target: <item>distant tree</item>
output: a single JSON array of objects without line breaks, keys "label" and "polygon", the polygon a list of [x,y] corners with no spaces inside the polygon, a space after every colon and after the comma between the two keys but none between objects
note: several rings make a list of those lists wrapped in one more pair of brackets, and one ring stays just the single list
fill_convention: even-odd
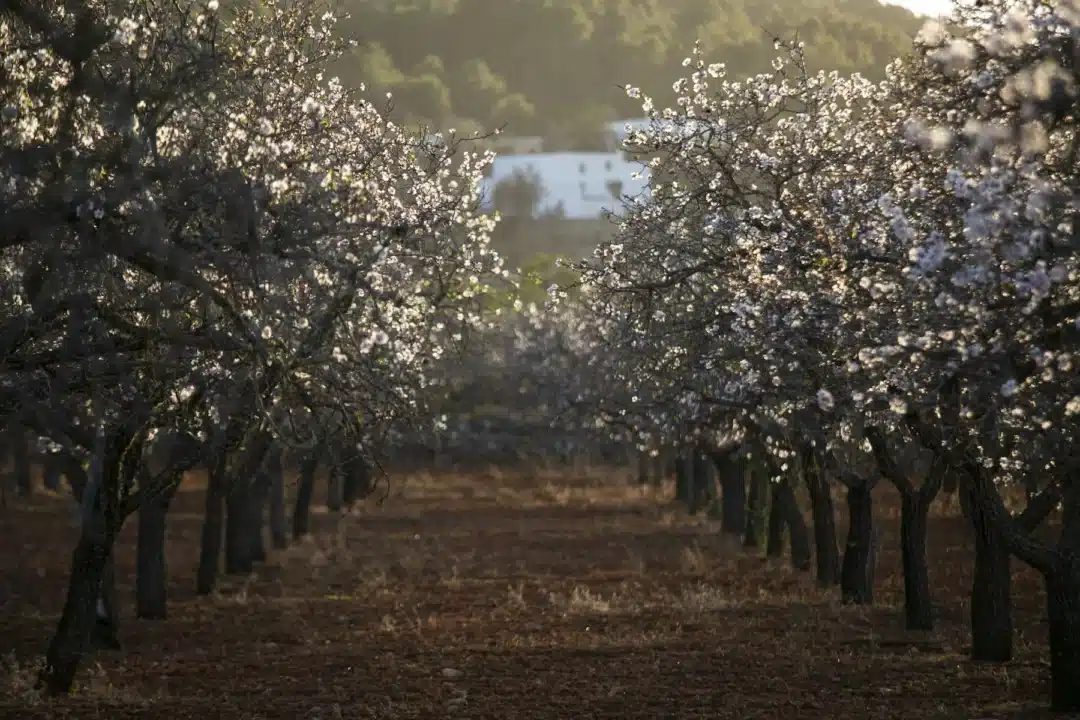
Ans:
[{"label": "distant tree", "polygon": [[533,218],[541,202],[547,194],[540,177],[534,170],[529,169],[516,169],[511,177],[501,181],[495,187],[492,200],[495,208],[503,217],[524,220]]}]

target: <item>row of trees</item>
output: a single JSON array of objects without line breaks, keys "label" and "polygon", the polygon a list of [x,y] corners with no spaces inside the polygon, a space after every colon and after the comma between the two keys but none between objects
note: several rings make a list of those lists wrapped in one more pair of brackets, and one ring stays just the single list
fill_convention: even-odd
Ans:
[{"label": "row of trees", "polygon": [[[486,282],[502,277],[501,262],[487,244],[493,221],[477,211],[479,181],[488,158],[464,151],[455,137],[438,143],[421,142],[320,72],[351,49],[335,32],[335,10],[319,0],[220,7],[217,0],[9,0],[0,6],[0,422],[14,439],[32,434],[67,477],[81,504],[81,527],[64,608],[40,680],[50,694],[68,693],[107,599],[113,542],[132,512],[159,537],[169,499],[184,473],[199,463],[209,470],[199,591],[212,589],[224,536],[227,571],[242,572],[257,554],[264,508],[273,506],[274,534],[281,540],[280,458],[318,457],[327,444],[337,449],[335,465],[354,495],[370,485],[364,474],[386,433],[423,419],[436,364],[485,323]],[[304,462],[301,491],[310,503],[312,468]]]},{"label": "row of trees", "polygon": [[[903,499],[902,534],[908,626],[926,629],[933,622],[925,558],[927,509],[942,486],[955,484],[974,533],[976,554],[971,606],[974,657],[1000,662],[1011,658],[1010,557],[1018,557],[1046,578],[1053,709],[1080,711],[1080,491],[1073,442],[1079,428],[1080,271],[1076,240],[1078,15],[1068,2],[984,0],[957,10],[952,31],[934,22],[922,29],[911,56],[890,66],[885,81],[809,71],[802,45],[778,42],[773,72],[734,82],[698,48],[686,62],[675,107],[662,111],[633,87],[653,125],[629,138],[629,148],[651,159],[651,196],[627,207],[617,237],[575,268],[583,275],[576,300],[556,289],[551,301],[576,318],[575,334],[595,380],[573,408],[614,428],[633,430],[644,453],[679,445],[712,458],[724,477],[734,473],[732,506],[742,502],[740,465],[750,458],[772,478],[772,507],[788,521],[795,564],[810,568],[808,531],[793,499],[793,482],[804,482],[811,496],[820,581],[831,584],[842,574],[845,598],[869,599],[873,490],[880,477],[896,486]],[[851,530],[840,574],[828,482],[845,489]],[[1016,517],[1006,509],[1000,489],[1015,484],[1027,488],[1028,507]],[[1060,507],[1060,532],[1054,542],[1035,529]]]},{"label": "row of trees", "polygon": [[556,149],[597,149],[603,124],[638,112],[617,89],[630,78],[658,93],[668,88],[671,69],[689,44],[700,37],[711,54],[724,58],[736,76],[765,70],[772,59],[770,45],[760,28],[799,33],[812,45],[810,61],[817,67],[864,72],[880,78],[885,64],[905,52],[920,23],[906,10],[868,0],[808,3],[791,0],[764,2],[685,0],[674,2],[611,0],[584,3],[577,0],[523,0],[493,4],[476,0],[446,0],[439,2],[347,2],[342,6],[353,15],[348,25],[364,42],[338,69],[347,84],[365,83],[370,90],[393,93],[408,117],[442,127],[466,128],[471,121],[490,129],[507,123],[513,135],[543,134]]}]

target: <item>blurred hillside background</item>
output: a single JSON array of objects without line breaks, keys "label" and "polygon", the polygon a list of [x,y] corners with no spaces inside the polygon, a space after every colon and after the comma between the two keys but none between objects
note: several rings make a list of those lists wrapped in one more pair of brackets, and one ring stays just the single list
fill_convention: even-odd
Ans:
[{"label": "blurred hillside background", "polygon": [[[352,15],[344,28],[360,41],[354,55],[333,70],[350,86],[365,85],[371,100],[391,92],[394,118],[434,131],[484,135],[499,127],[503,132],[478,144],[500,153],[487,181],[488,204],[505,218],[497,233],[497,245],[513,265],[528,265],[540,271],[554,256],[587,254],[611,229],[604,210],[617,209],[622,198],[640,192],[645,181],[631,178],[641,165],[618,151],[622,134],[643,114],[639,103],[626,97],[620,86],[631,82],[653,96],[660,108],[672,101],[671,81],[696,40],[700,40],[709,60],[726,63],[730,77],[736,78],[767,70],[775,54],[769,34],[804,40],[812,68],[860,74],[880,80],[887,62],[906,53],[923,20],[904,7],[871,0],[486,0],[343,0],[343,9]],[[901,0],[920,12],[946,12],[946,0]]]}]

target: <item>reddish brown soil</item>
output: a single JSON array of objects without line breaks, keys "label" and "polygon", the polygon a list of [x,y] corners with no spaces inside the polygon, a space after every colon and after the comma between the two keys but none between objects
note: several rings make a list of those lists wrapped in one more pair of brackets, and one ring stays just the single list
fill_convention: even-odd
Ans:
[{"label": "reddish brown soil", "polygon": [[193,589],[202,493],[189,487],[180,493],[169,519],[170,618],[162,623],[133,618],[134,521],[125,531],[118,554],[124,651],[98,654],[84,666],[76,696],[60,701],[43,700],[32,693],[32,666],[47,642],[62,602],[74,534],[62,500],[45,496],[0,511],[0,655],[11,648],[0,672],[0,718],[212,718],[620,718],[1038,718],[1046,705],[1047,654],[1040,582],[1028,569],[1015,568],[1017,660],[1004,666],[976,666],[965,659],[971,548],[962,520],[937,511],[931,525],[932,579],[939,629],[929,637],[912,638],[902,630],[896,504],[884,489],[877,505],[884,535],[874,610],[840,607],[833,591],[817,591],[811,577],[748,553],[722,539],[713,523],[674,512],[664,499],[626,488],[626,479],[577,482],[500,477],[421,477],[398,482],[392,499],[338,522],[322,512],[314,539],[280,554],[248,580],[229,579],[215,598],[196,598]]}]

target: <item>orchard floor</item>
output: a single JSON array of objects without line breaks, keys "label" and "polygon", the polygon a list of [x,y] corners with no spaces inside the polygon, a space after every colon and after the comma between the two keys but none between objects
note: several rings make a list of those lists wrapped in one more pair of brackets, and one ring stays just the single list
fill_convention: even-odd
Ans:
[{"label": "orchard floor", "polygon": [[666,495],[632,487],[626,478],[509,477],[497,473],[479,477],[418,475],[393,481],[388,499],[342,519],[317,509],[315,536],[275,556],[251,578],[224,580],[214,598],[196,598],[193,589],[202,496],[196,480],[181,490],[169,518],[170,618],[160,623],[133,619],[134,519],[124,533],[117,557],[124,650],[100,654],[85,663],[75,696],[57,702],[33,693],[33,665],[49,639],[62,603],[74,532],[65,500],[47,494],[0,509],[0,656],[0,718],[302,719],[365,718],[733,718],[1047,718],[1047,652],[1040,579],[1025,568],[1015,568],[1017,659],[1004,666],[974,666],[966,657],[971,548],[961,519],[937,506],[931,526],[931,574],[939,631],[915,638],[902,630],[896,502],[886,487],[877,496],[883,536],[875,609],[840,607],[834,591],[817,591],[811,576],[745,551],[721,537],[714,522],[675,511]]}]

